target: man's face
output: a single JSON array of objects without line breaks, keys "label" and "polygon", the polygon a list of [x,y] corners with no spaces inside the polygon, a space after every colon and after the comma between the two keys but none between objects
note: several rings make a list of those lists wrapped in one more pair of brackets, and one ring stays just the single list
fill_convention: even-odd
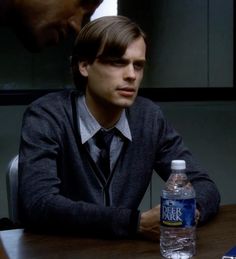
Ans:
[{"label": "man's face", "polygon": [[145,61],[146,45],[142,37],[132,42],[127,48],[125,54],[120,58],[116,60],[104,62],[97,59],[91,64],[82,61],[79,65],[79,68],[82,75],[88,78],[88,82],[86,88],[86,101],[90,111],[95,112],[102,108],[104,110],[108,109],[112,110],[116,109],[121,110],[132,105],[137,95],[138,89],[142,79]]},{"label": "man's face", "polygon": [[[102,0],[93,1],[86,1],[92,3],[85,4],[83,3],[80,4],[81,0],[21,0],[16,2],[16,19],[12,18],[12,26],[16,33],[23,43],[25,47],[31,51],[36,52],[40,50],[46,46],[59,44],[57,43],[66,38],[71,31],[78,32],[84,19],[91,15],[102,1]],[[82,1],[86,3],[85,0]]]}]

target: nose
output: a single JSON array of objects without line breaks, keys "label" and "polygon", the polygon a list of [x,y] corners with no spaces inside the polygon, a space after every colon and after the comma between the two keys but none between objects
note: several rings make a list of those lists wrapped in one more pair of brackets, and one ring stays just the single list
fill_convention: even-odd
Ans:
[{"label": "nose", "polygon": [[126,80],[131,80],[131,81],[136,79],[136,74],[135,69],[133,65],[134,64],[129,64],[125,67],[124,76]]}]

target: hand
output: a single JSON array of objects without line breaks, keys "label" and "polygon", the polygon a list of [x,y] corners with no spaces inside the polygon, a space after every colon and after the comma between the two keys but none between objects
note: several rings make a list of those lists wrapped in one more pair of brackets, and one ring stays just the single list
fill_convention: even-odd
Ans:
[{"label": "hand", "polygon": [[138,232],[140,236],[150,240],[157,241],[159,241],[160,235],[160,205],[157,206],[141,214],[140,223],[139,227]]}]

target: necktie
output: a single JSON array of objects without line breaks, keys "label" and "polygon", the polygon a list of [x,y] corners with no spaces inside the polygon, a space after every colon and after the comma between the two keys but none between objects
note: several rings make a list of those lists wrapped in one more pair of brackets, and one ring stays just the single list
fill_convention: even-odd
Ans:
[{"label": "necktie", "polygon": [[104,175],[106,179],[109,177],[110,173],[110,147],[112,139],[115,133],[115,129],[113,129],[106,131],[102,129],[100,129],[96,134],[95,138],[97,147],[100,149],[100,154],[97,163],[98,166]]}]

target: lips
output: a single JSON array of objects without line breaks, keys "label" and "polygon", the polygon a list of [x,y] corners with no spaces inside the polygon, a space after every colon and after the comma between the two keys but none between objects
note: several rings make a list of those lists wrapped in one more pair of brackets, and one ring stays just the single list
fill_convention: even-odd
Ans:
[{"label": "lips", "polygon": [[136,92],[134,88],[128,87],[120,87],[122,88],[118,88],[117,90],[119,93],[121,95],[125,97],[132,97],[135,93]]}]

